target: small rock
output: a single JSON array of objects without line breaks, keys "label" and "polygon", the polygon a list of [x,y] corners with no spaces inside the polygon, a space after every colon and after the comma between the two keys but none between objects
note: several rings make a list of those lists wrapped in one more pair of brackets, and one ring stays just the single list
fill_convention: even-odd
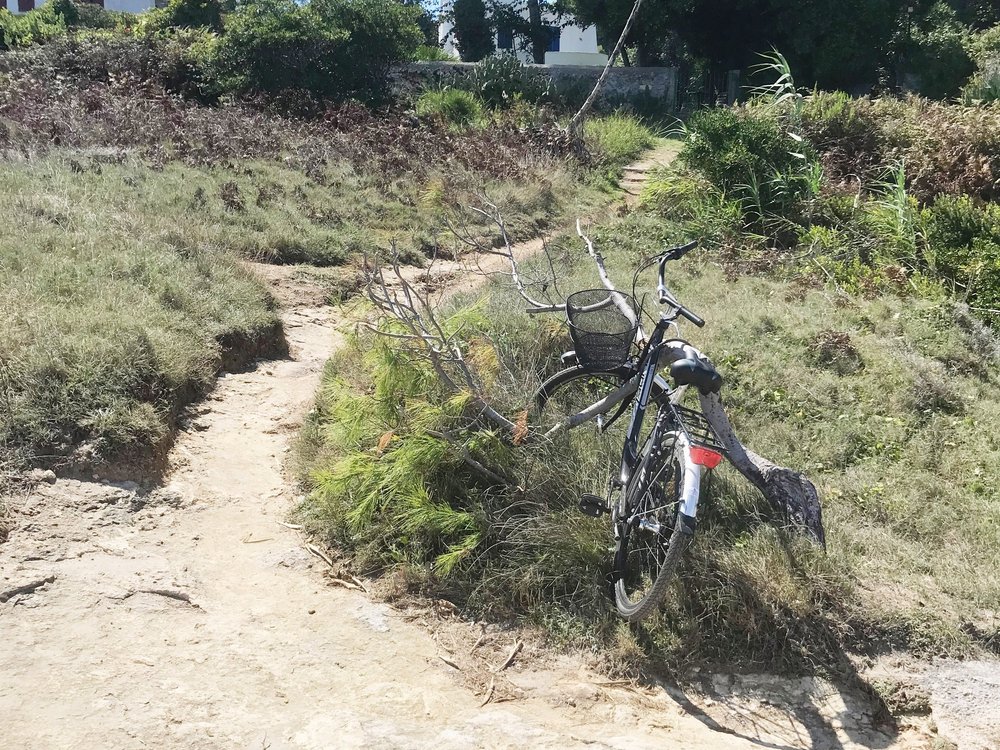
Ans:
[{"label": "small rock", "polygon": [[56,475],[52,470],[34,469],[29,474],[29,478],[36,483],[43,483],[54,484],[58,480]]}]

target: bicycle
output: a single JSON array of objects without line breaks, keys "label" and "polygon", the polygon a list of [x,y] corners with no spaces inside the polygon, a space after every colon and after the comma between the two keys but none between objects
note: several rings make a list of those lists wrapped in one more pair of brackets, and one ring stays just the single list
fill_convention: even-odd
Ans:
[{"label": "bicycle", "polygon": [[[723,379],[704,355],[683,339],[666,337],[681,317],[701,328],[706,322],[679,302],[667,288],[664,278],[667,263],[681,258],[699,245],[693,241],[649,259],[634,274],[632,296],[610,288],[577,292],[567,298],[566,311],[575,349],[563,355],[563,363],[572,365],[549,377],[535,395],[536,424],[543,437],[552,441],[562,436],[575,451],[596,465],[581,467],[580,476],[596,477],[598,492],[581,493],[579,508],[594,518],[610,515],[614,536],[614,556],[611,576],[617,609],[625,619],[633,623],[650,616],[666,595],[672,578],[694,534],[703,473],[717,467],[727,451],[703,414],[680,403],[690,385],[704,394],[720,392]],[[648,338],[641,324],[641,307],[635,302],[635,287],[640,272],[658,263],[656,292],[659,305],[665,306]],[[586,437],[574,428],[593,422],[597,433]],[[602,456],[621,456],[601,469]],[[658,372],[667,364],[673,385]],[[631,404],[631,418],[622,420]]]}]

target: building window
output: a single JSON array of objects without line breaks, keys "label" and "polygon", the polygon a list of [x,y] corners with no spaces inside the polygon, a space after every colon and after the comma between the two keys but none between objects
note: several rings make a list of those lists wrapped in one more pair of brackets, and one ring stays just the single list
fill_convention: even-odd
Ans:
[{"label": "building window", "polygon": [[18,11],[22,13],[28,12],[35,9],[35,0],[18,0]]},{"label": "building window", "polygon": [[504,50],[513,50],[513,32],[511,28],[507,27],[500,27],[497,31],[497,49]]},{"label": "building window", "polygon": [[546,27],[549,37],[549,39],[546,51],[555,52],[560,52],[560,38],[561,30],[557,27],[552,27],[550,26]]}]

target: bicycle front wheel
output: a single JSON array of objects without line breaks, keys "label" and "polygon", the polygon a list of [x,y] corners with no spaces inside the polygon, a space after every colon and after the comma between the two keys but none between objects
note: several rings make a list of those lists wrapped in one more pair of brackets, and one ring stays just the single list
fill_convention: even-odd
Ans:
[{"label": "bicycle front wheel", "polygon": [[649,616],[665,597],[692,535],[678,523],[683,494],[700,491],[700,471],[687,465],[690,460],[688,450],[678,449],[686,442],[682,432],[669,431],[646,440],[638,469],[622,495],[616,514],[615,599],[619,614],[630,622],[637,622]]},{"label": "bicycle front wheel", "polygon": [[[573,428],[561,427],[566,421],[618,390],[628,382],[632,373],[625,368],[609,371],[595,371],[581,366],[560,371],[544,382],[535,396],[535,416],[532,427],[533,436],[541,445],[547,457],[548,465],[558,475],[554,477],[571,496],[595,495],[606,501],[614,479],[619,470],[628,416],[629,398]],[[617,416],[611,429],[601,429]]]}]

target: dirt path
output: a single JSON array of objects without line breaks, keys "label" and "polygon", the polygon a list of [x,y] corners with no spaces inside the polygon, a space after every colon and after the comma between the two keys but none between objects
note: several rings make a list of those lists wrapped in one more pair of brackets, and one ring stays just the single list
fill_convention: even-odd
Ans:
[{"label": "dirt path", "polygon": [[15,529],[0,551],[0,731],[7,748],[504,748],[787,748],[924,747],[927,736],[912,733],[893,739],[874,730],[859,701],[820,681],[708,681],[712,698],[609,682],[570,657],[553,657],[529,641],[507,669],[494,674],[521,635],[462,623],[444,604],[421,611],[395,609],[333,583],[328,566],[306,550],[299,533],[280,524],[296,501],[282,471],[286,453],[318,386],[323,365],[338,342],[331,313],[317,289],[292,277],[288,269],[268,270],[286,307],[284,318],[292,356],[225,377],[192,417],[172,452],[170,480],[160,488],[67,480],[43,483],[14,507]]}]

